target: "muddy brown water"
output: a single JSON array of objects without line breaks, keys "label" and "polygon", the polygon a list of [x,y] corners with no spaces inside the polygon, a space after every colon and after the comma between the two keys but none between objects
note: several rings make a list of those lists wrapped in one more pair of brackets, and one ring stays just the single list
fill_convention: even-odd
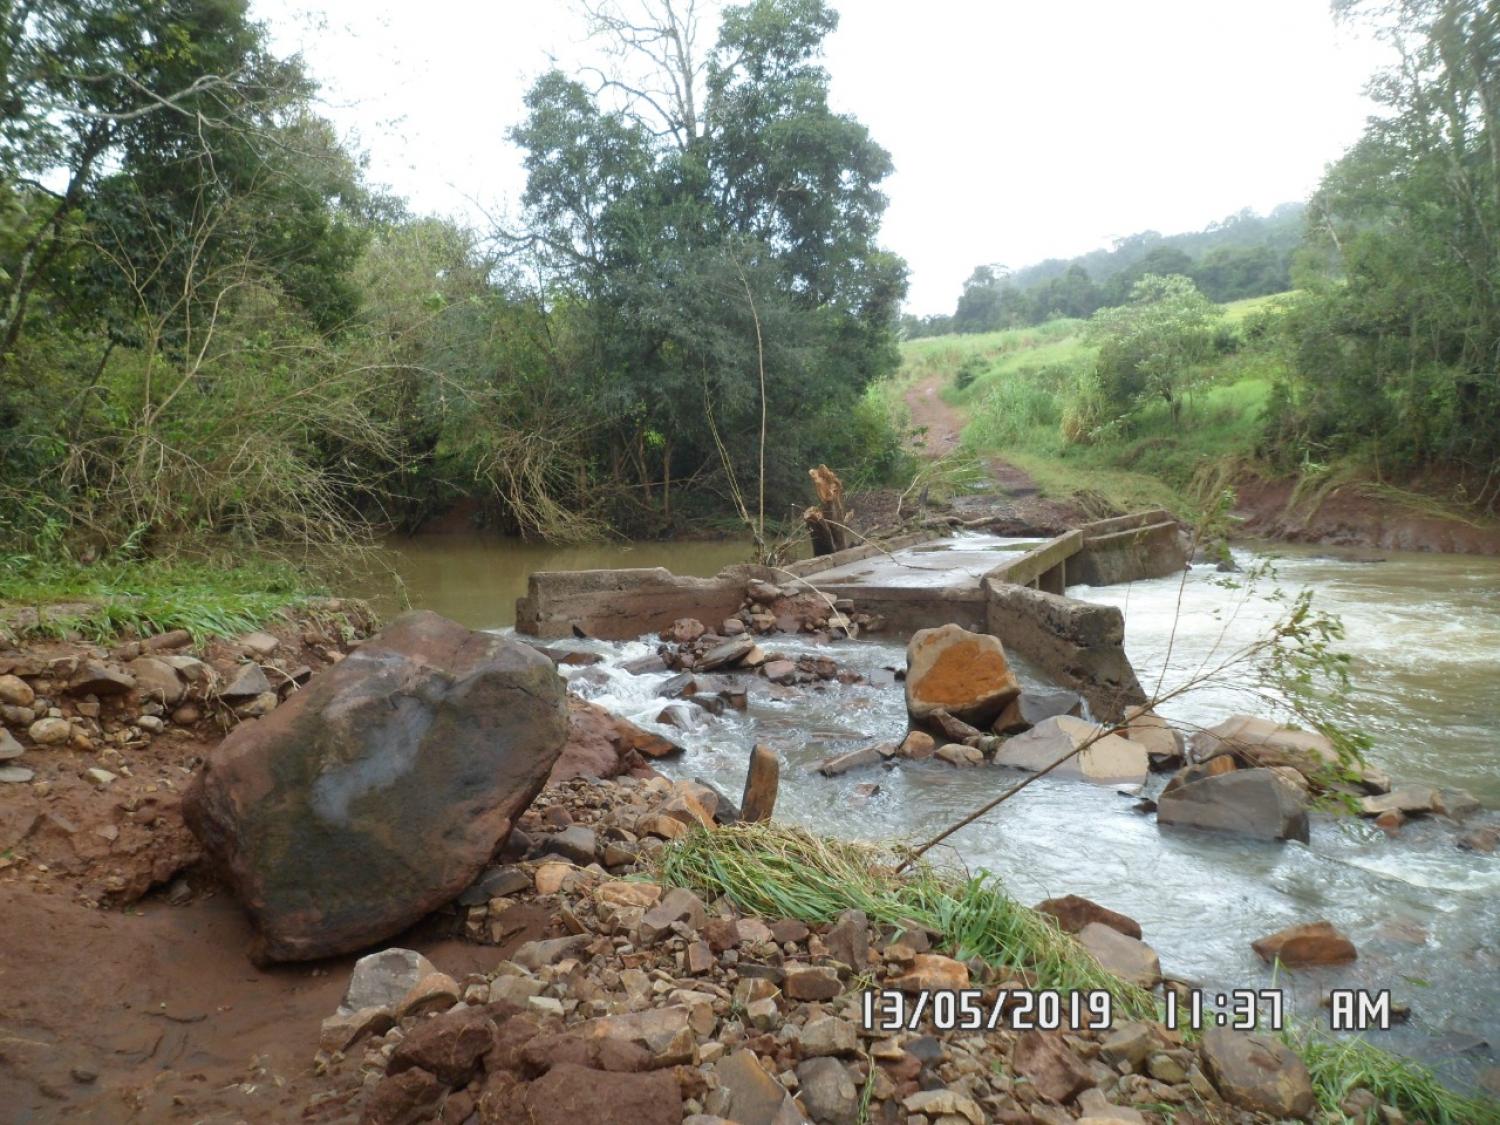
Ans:
[{"label": "muddy brown water", "polygon": [[528,577],[532,572],[630,567],[666,567],[678,575],[708,577],[730,564],[750,562],[753,553],[750,541],[734,539],[673,542],[611,543],[557,546],[482,535],[444,535],[387,540],[361,590],[385,617],[404,605],[432,610],[473,628],[501,628],[514,625],[516,599],[526,593]]},{"label": "muddy brown water", "polygon": [[[944,861],[996,872],[1023,902],[1071,892],[1085,895],[1138,918],[1168,972],[1210,989],[1280,987],[1294,1009],[1327,1026],[1318,1001],[1331,988],[1387,989],[1413,1012],[1409,1024],[1372,1034],[1376,1042],[1432,1062],[1462,1085],[1495,1080],[1500,1042],[1500,857],[1459,850],[1455,825],[1418,819],[1392,840],[1364,821],[1315,817],[1311,844],[1270,844],[1228,835],[1161,828],[1115,790],[1047,778],[955,838]],[[1314,548],[1236,551],[1247,568],[1273,554],[1278,575],[1253,583],[1200,566],[1186,576],[1069,593],[1122,607],[1127,620],[1127,649],[1145,685],[1172,687],[1248,643],[1274,623],[1292,592],[1311,587],[1317,605],[1343,620],[1352,685],[1332,701],[1339,720],[1372,736],[1371,760],[1397,780],[1467,788],[1492,811],[1500,807],[1500,558],[1397,553],[1344,557]],[[778,817],[826,832],[886,842],[923,839],[1018,780],[1005,769],[956,770],[932,763],[824,779],[813,768],[826,755],[901,735],[906,720],[901,686],[830,685],[786,701],[752,690],[749,712],[700,721],[686,733],[657,725],[659,677],[625,675],[616,664],[652,649],[642,643],[567,642],[606,655],[602,666],[565,669],[573,690],[687,745],[688,753],[664,768],[673,775],[701,777],[738,797],[749,749],[758,740],[776,745],[785,761]],[[494,541],[431,539],[394,544],[391,553],[413,605],[440,611],[474,627],[506,627],[530,570],[659,565],[702,576],[747,557],[746,545],[733,542],[549,548]],[[1250,941],[1288,924],[1327,917],[1352,937],[1361,953],[1354,966],[1276,975],[1251,952]],[[1277,700],[1237,669],[1161,708],[1184,728],[1207,726],[1236,711],[1285,715]],[[873,638],[817,650],[886,684],[905,658],[900,638]],[[778,653],[813,651],[804,640],[782,637],[765,644]]]}]

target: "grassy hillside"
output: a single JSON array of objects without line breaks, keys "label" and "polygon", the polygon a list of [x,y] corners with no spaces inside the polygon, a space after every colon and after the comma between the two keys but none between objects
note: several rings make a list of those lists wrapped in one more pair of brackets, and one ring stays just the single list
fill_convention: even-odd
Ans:
[{"label": "grassy hillside", "polygon": [[1279,297],[1260,297],[1224,306],[1224,350],[1193,373],[1192,388],[1174,421],[1165,402],[1152,402],[1133,411],[1125,423],[1102,427],[1084,426],[1078,417],[1097,351],[1083,339],[1084,320],[1060,319],[1034,327],[986,334],[927,338],[904,343],[900,385],[941,379],[943,399],[967,416],[963,444],[977,454],[998,454],[1032,474],[1047,494],[1066,495],[1085,489],[1099,493],[1121,508],[1161,503],[1189,513],[1197,509],[1216,466],[1238,462],[1254,455],[1262,412],[1280,361],[1273,350],[1254,339],[1254,319],[1274,310]]}]

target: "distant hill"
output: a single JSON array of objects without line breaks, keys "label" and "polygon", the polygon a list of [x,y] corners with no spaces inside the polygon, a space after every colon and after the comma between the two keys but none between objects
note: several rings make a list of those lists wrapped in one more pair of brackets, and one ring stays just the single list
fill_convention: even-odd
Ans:
[{"label": "distant hill", "polygon": [[1247,208],[1202,230],[1168,235],[1148,230],[1118,240],[1111,249],[1101,249],[1067,259],[1048,259],[1006,275],[982,264],[969,277],[952,316],[902,317],[903,334],[908,338],[954,333],[984,332],[1041,323],[1057,317],[1087,317],[1100,308],[1125,303],[1135,282],[1145,274],[1181,274],[1192,278],[1202,292],[1216,302],[1235,301],[1284,291],[1290,287],[1291,260],[1303,237],[1305,204],[1285,203],[1262,216]]},{"label": "distant hill", "polygon": [[1291,202],[1278,205],[1265,217],[1248,208],[1197,231],[1166,235],[1149,229],[1117,240],[1111,249],[1100,249],[1068,259],[1048,259],[1016,271],[1010,275],[1011,283],[1024,290],[1064,275],[1072,264],[1082,266],[1096,284],[1102,284],[1146,258],[1152,250],[1165,247],[1180,250],[1197,262],[1218,248],[1266,248],[1287,259],[1302,241],[1305,203]]}]

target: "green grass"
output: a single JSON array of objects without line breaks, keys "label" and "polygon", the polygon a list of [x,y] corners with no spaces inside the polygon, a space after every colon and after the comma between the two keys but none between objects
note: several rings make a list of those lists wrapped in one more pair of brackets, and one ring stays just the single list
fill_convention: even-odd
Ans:
[{"label": "green grass", "polygon": [[[978,454],[997,454],[1031,474],[1046,495],[1062,498],[1087,493],[1118,509],[1163,505],[1192,518],[1211,497],[1204,481],[1216,480],[1215,467],[1244,462],[1254,457],[1263,412],[1279,363],[1271,353],[1251,347],[1212,359],[1195,373],[1194,387],[1174,419],[1166,402],[1149,403],[1133,412],[1127,424],[1100,430],[1086,423],[1078,405],[1085,400],[1096,350],[1083,340],[1084,321],[1062,319],[1031,328],[977,335],[928,338],[903,344],[903,367],[890,385],[896,394],[914,381],[937,376],[944,380],[943,398],[969,416],[962,438],[966,448]],[[1235,327],[1275,310],[1284,295],[1243,300],[1224,306],[1225,322]]]},{"label": "green grass", "polygon": [[[288,565],[267,561],[203,560],[107,560],[91,564],[41,559],[31,555],[0,556],[0,607],[36,609],[38,620],[15,628],[16,638],[77,636],[98,642],[124,634],[146,635],[182,628],[197,638],[234,635],[257,628],[286,606],[298,604],[313,592],[299,573]],[[47,607],[70,603],[71,609],[49,613]]]},{"label": "green grass", "polygon": [[[1107,989],[1114,997],[1117,1017],[1156,1019],[1159,1011],[1151,994],[1112,975],[1049,918],[1018,903],[986,872],[974,878],[921,865],[904,874],[896,874],[896,856],[872,847],[822,838],[795,828],[773,824],[744,824],[710,831],[698,829],[664,847],[656,859],[656,876],[665,883],[685,887],[709,898],[726,897],[743,911],[772,919],[793,918],[809,923],[827,923],[846,909],[861,909],[874,923],[897,926],[911,921],[938,935],[939,947],[964,960],[976,955],[997,968],[1025,970],[1039,989]],[[1363,1088],[1406,1113],[1409,1119],[1443,1125],[1495,1125],[1500,1122],[1500,1105],[1462,1096],[1445,1087],[1427,1068],[1358,1039],[1336,1040],[1306,1029],[1285,1038],[1307,1063],[1319,1104],[1332,1121],[1348,1121],[1337,1107],[1354,1089]]]},{"label": "green grass", "polygon": [[1114,997],[1117,1012],[1136,1017],[1154,1017],[1155,1005],[1149,993],[1112,975],[1049,918],[1014,901],[991,875],[960,876],[922,865],[906,875],[895,875],[896,858],[873,848],[819,837],[795,828],[771,824],[747,824],[711,831],[696,831],[664,848],[658,861],[661,879],[711,897],[726,896],[742,910],[771,918],[792,918],[811,923],[831,921],[845,909],[861,909],[873,923],[897,926],[911,921],[940,936],[941,945],[962,961],[977,956],[997,968],[1024,970],[1033,975],[1036,988],[1066,990],[1108,990]]},{"label": "green grass", "polygon": [[1334,1039],[1316,1032],[1306,1031],[1284,1037],[1306,1062],[1321,1107],[1336,1112],[1340,1102],[1356,1089],[1367,1089],[1383,1103],[1399,1108],[1412,1120],[1438,1125],[1497,1125],[1500,1121],[1500,1105],[1492,1101],[1464,1097],[1442,1085],[1430,1070],[1413,1061],[1389,1053],[1361,1038]]}]

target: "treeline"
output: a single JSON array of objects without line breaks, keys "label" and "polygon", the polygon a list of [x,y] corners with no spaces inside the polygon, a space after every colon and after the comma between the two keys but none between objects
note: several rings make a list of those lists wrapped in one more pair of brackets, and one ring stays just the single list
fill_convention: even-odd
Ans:
[{"label": "treeline", "polygon": [[[651,35],[602,6],[592,12],[623,69],[589,86],[555,71],[536,81],[513,135],[526,152],[525,213],[504,230],[473,232],[442,218],[417,216],[367,182],[361,165],[311,107],[315,88],[297,60],[277,58],[241,0],[40,0],[0,9],[0,525],[10,547],[159,551],[209,540],[275,549],[333,547],[387,527],[413,528],[464,499],[493,527],[546,538],[661,532],[695,517],[759,516],[762,476],[772,518],[787,513],[807,489],[806,467],[823,461],[855,475],[880,476],[902,460],[900,436],[861,392],[896,364],[895,323],[906,267],[877,244],[890,159],[855,119],[831,111],[819,52],[837,17],[818,0],[759,0],[724,11],[716,43],[696,45],[668,7],[656,32],[688,44],[675,74],[652,74]],[[677,100],[645,99],[633,91],[676,83]]]},{"label": "treeline", "polygon": [[1331,169],[1309,204],[1308,241],[1297,281],[1305,293],[1289,313],[1287,371],[1270,409],[1269,449],[1289,465],[1357,455],[1377,474],[1432,474],[1465,501],[1492,513],[1500,500],[1500,8],[1484,0],[1335,0],[1334,9],[1344,19],[1365,21],[1393,47],[1399,61],[1370,82],[1369,92],[1383,107],[1355,146]]},{"label": "treeline", "polygon": [[902,316],[902,333],[907,338],[960,333],[988,332],[1043,323],[1058,318],[1086,318],[1100,309],[1126,305],[1137,283],[1146,276],[1186,276],[1210,299],[1221,303],[1282,292],[1290,288],[1293,257],[1302,240],[1304,205],[1289,202],[1262,217],[1247,209],[1198,231],[1166,236],[1149,230],[1116,241],[1112,249],[1094,251],[1070,260],[1051,259],[1012,273],[991,265],[979,265],[967,280],[953,315]]}]

